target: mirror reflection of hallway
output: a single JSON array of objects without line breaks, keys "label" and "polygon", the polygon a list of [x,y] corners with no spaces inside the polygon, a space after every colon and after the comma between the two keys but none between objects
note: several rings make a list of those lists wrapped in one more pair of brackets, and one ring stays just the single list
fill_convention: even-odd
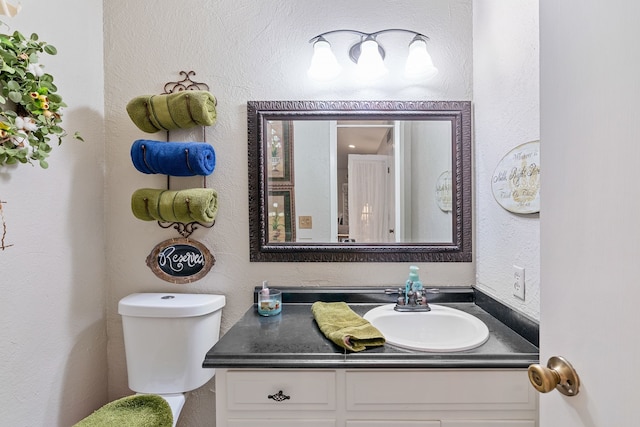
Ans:
[{"label": "mirror reflection of hallway", "polygon": [[338,194],[338,237],[340,241],[364,243],[394,242],[393,230],[395,198],[394,189],[394,136],[395,122],[379,120],[359,121],[344,120],[336,122],[336,161]]},{"label": "mirror reflection of hallway", "polygon": [[[451,141],[452,133],[451,122],[443,120],[294,120],[282,128],[292,128],[291,144],[296,146],[293,151],[295,204],[291,209],[299,215],[313,217],[312,229],[296,230],[296,243],[332,242],[371,243],[452,243],[453,221],[451,209],[444,209],[441,202],[445,199],[451,200],[451,185],[446,186],[447,194],[443,194],[442,176],[451,175],[452,165]],[[377,182],[374,188],[381,193],[375,196],[375,201],[359,199],[364,195],[350,182],[349,159],[352,155],[381,156],[386,159],[386,180]],[[359,200],[358,206],[352,206],[352,200]],[[369,221],[364,225],[359,223],[365,219]],[[367,188],[358,183],[357,188]],[[367,197],[374,197],[374,192]]]},{"label": "mirror reflection of hallway", "polygon": [[388,200],[393,197],[393,186],[390,178],[389,163],[389,156],[381,155],[366,155],[350,154],[348,160],[349,218],[349,241],[360,243],[383,242],[393,242],[393,234],[390,225],[390,212]]}]

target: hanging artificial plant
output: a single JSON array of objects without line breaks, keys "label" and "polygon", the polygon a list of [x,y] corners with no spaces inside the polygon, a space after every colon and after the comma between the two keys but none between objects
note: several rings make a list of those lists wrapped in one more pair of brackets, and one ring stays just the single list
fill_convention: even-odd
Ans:
[{"label": "hanging artificial plant", "polygon": [[[43,52],[54,56],[57,52],[55,47],[39,39],[38,35],[34,33],[28,38],[16,30],[12,35],[0,34],[0,164],[31,163],[37,161],[42,168],[48,168],[47,158],[52,148],[52,138],[59,146],[67,132],[60,126],[61,118],[60,108],[66,107],[53,81],[53,76],[45,72],[38,55]],[[77,132],[73,137],[82,140]]]}]

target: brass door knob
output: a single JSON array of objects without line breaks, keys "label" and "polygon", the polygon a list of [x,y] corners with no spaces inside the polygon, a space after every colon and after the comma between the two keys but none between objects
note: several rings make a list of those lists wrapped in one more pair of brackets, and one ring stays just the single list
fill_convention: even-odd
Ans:
[{"label": "brass door knob", "polygon": [[529,380],[535,389],[542,393],[547,393],[555,389],[561,393],[568,396],[574,396],[578,394],[580,382],[578,374],[568,361],[563,358],[558,356],[554,356],[549,359],[546,368],[538,364],[528,366],[528,372]]}]

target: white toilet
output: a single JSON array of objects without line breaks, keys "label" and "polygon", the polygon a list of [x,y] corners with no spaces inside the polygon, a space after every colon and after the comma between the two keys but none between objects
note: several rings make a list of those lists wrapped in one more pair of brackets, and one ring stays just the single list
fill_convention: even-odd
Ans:
[{"label": "white toilet", "polygon": [[203,368],[202,365],[206,352],[218,341],[222,310],[225,304],[224,295],[169,293],[134,293],[119,301],[118,312],[122,317],[129,388],[136,393],[161,395],[171,406],[175,426],[185,401],[184,393],[195,389],[207,383],[215,374],[215,370]]}]

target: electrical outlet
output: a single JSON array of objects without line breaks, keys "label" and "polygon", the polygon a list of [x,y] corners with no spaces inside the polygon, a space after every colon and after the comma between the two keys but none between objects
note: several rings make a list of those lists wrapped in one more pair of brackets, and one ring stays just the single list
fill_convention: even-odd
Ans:
[{"label": "electrical outlet", "polygon": [[299,216],[299,228],[302,229],[312,229],[312,216]]},{"label": "electrical outlet", "polygon": [[525,268],[514,265],[513,286],[513,295],[522,300],[525,300]]}]

